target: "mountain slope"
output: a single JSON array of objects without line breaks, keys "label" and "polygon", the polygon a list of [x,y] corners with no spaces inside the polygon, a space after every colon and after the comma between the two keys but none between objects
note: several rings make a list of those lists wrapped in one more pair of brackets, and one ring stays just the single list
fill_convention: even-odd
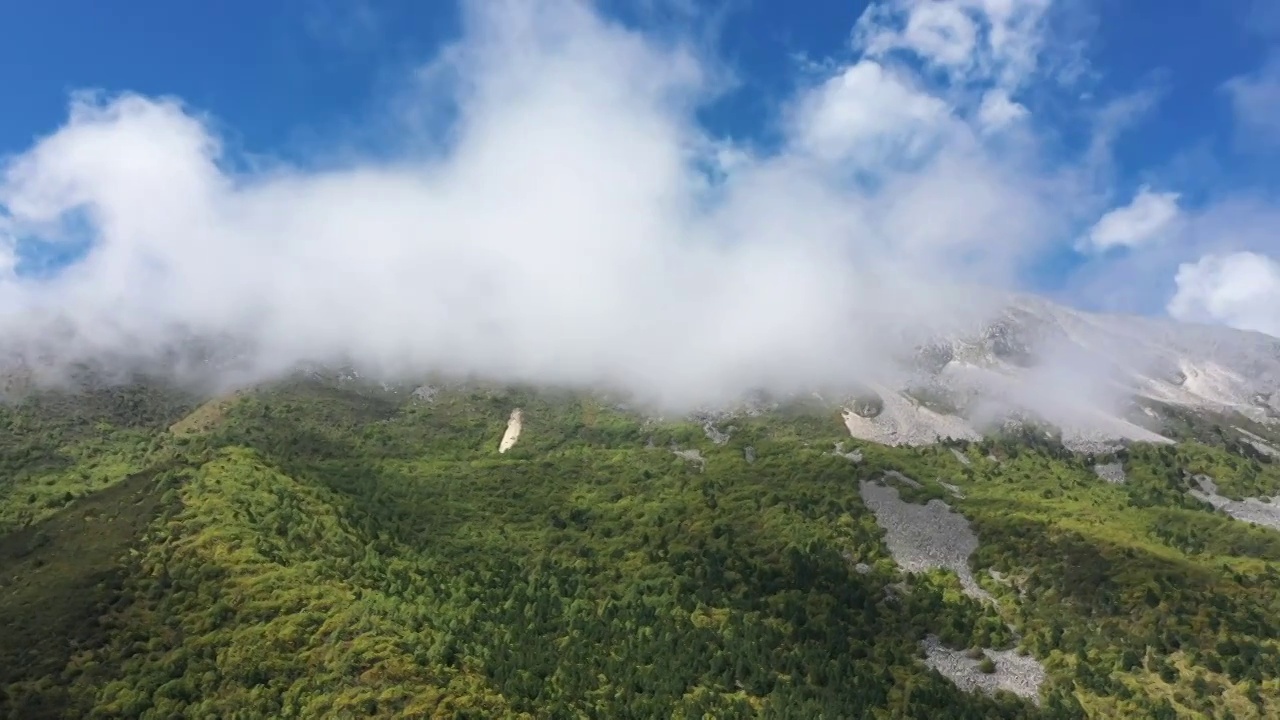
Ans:
[{"label": "mountain slope", "polygon": [[874,412],[856,412],[862,419],[851,418],[850,432],[864,439],[892,444],[923,445],[944,437],[971,439],[1010,422],[1050,426],[1074,449],[1097,452],[1113,450],[1124,441],[1160,442],[1185,436],[1187,415],[1215,418],[1235,441],[1273,447],[1280,424],[1280,338],[1231,329],[1175,323],[1151,318],[1092,314],[1067,308],[1037,297],[1023,296],[1009,299],[996,314],[968,326],[958,326],[914,345],[914,352],[899,358],[900,371],[861,390]]},{"label": "mountain slope", "polygon": [[[1234,498],[1280,495],[1280,467],[1228,443],[1133,444],[1114,457],[1078,455],[1030,426],[986,439],[926,447],[892,447],[849,439],[840,404],[792,401],[762,411],[675,422],[646,419],[601,396],[495,386],[449,385],[422,391],[314,376],[261,388],[195,411],[200,423],[156,416],[137,461],[144,471],[22,521],[5,548],[43,532],[50,540],[22,558],[4,555],[0,651],[31,661],[10,664],[0,705],[12,717],[580,717],[1080,717],[1271,716],[1280,709],[1280,533],[1230,518],[1196,497],[1196,476],[1214,477],[1218,492]],[[910,522],[912,503],[944,503],[973,532],[973,553],[942,565],[909,561],[881,523]],[[889,486],[907,511],[882,518],[863,497],[877,482]],[[72,404],[11,408],[10,412],[54,428]],[[65,563],[105,531],[84,516],[105,518],[113,538],[77,568]],[[51,477],[47,472],[13,476],[5,505]],[[115,579],[69,603],[40,603],[95,584],[88,566]],[[524,419],[519,442],[500,454],[499,444],[515,407]],[[1093,470],[1101,462],[1120,462],[1124,482],[1107,481]],[[998,686],[1029,693],[986,695],[985,657]],[[120,497],[140,498],[112,513],[91,510]],[[927,560],[941,549],[927,544],[912,551]],[[50,642],[29,643],[37,627]]]}]

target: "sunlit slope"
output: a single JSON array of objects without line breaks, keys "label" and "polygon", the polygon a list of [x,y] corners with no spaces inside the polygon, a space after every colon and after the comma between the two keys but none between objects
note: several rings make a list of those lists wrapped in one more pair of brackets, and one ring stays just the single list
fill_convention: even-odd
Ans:
[{"label": "sunlit slope", "polygon": [[[426,393],[354,383],[303,380],[258,389],[219,406],[216,420],[181,435],[154,429],[153,475],[131,481],[145,530],[122,532],[108,554],[120,580],[114,595],[85,596],[92,608],[10,603],[6,622],[51,627],[67,644],[10,677],[0,706],[16,716],[487,717],[1020,717],[1272,716],[1280,707],[1278,629],[1280,534],[1217,514],[1189,493],[1194,474],[1213,475],[1224,495],[1247,497],[1280,493],[1277,466],[1207,445],[1134,446],[1117,458],[1075,456],[1039,432],[921,449],[850,441],[838,408],[812,402],[786,405],[766,414],[674,423],[649,419],[603,397],[503,387],[457,386]],[[858,489],[893,469],[916,482],[899,489],[904,502],[942,501],[968,520],[979,542],[967,563],[990,603],[971,598],[951,571],[903,575]],[[1045,681],[1030,699],[963,691],[923,662],[926,636],[962,651],[1013,649],[1044,665]],[[106,495],[89,495],[31,525],[55,538],[45,552],[70,552],[96,529],[75,514]],[[504,454],[497,449],[513,409],[522,409],[521,439]],[[1100,462],[1121,462],[1125,482],[1107,482],[1092,469]],[[29,559],[5,559],[4,573],[30,573]],[[27,583],[24,598],[72,585]],[[94,629],[70,620],[93,616]]]}]

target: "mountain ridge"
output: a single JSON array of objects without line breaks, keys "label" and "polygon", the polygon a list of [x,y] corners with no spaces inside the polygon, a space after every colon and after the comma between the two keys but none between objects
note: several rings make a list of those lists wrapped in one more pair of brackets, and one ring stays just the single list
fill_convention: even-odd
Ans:
[{"label": "mountain ridge", "polygon": [[[1097,314],[1069,308],[1035,295],[1011,295],[981,318],[934,332],[889,363],[889,372],[868,376],[854,368],[840,383],[803,390],[793,381],[781,397],[814,393],[846,405],[868,400],[880,409],[872,416],[853,411],[849,431],[862,439],[920,446],[947,437],[973,439],[1007,424],[1031,421],[1059,429],[1067,443],[1080,450],[1105,451],[1127,441],[1163,442],[1169,407],[1244,419],[1250,434],[1280,424],[1280,339],[1254,332],[1138,316]],[[158,353],[104,357],[85,363],[35,365],[23,355],[9,362],[3,387],[7,396],[17,397],[38,387],[115,385],[142,376],[174,382],[207,399],[303,373],[336,374],[417,387],[432,371],[387,374],[344,360],[321,362],[309,360],[263,374],[264,363],[245,349],[249,344],[224,338],[220,342],[192,335]],[[755,390],[743,389],[734,400],[682,405],[674,414],[721,413],[749,404]],[[633,397],[625,385],[569,384],[567,388],[620,394],[641,408],[651,407],[644,397]],[[466,377],[437,375],[438,382],[468,382]],[[659,417],[673,414],[661,404],[652,408]],[[56,347],[45,346],[42,358],[56,357]],[[536,379],[505,378],[538,386]],[[504,377],[471,379],[502,383]]]}]

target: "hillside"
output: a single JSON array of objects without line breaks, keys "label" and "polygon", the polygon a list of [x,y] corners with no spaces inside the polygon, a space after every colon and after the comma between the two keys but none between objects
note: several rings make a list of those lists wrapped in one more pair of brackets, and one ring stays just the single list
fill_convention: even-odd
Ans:
[{"label": "hillside", "polygon": [[0,507],[0,703],[5,717],[519,717],[1070,718],[1275,717],[1280,706],[1280,541],[1262,498],[1280,495],[1280,464],[1256,448],[1280,442],[1266,420],[1163,405],[1160,435],[1178,442],[1133,442],[1097,455],[1074,452],[1036,426],[925,446],[880,444],[849,436],[849,404],[790,398],[750,410],[659,421],[600,395],[490,385],[388,386],[312,374],[226,397],[194,397],[153,381],[80,394],[45,392],[3,408]]}]

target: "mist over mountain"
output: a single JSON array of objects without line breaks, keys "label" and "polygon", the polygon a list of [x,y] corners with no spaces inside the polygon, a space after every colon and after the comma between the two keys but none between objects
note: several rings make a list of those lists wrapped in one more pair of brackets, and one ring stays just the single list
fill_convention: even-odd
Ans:
[{"label": "mist over mountain", "polygon": [[[1242,403],[1274,374],[1274,346],[1246,334],[1219,333],[1210,352],[1199,341],[1206,329],[1098,317],[1010,298],[1027,287],[1027,269],[1098,220],[1078,244],[1086,258],[1126,246],[1135,261],[1141,244],[1186,225],[1199,237],[1237,216],[1217,207],[1193,217],[1178,207],[1178,194],[1147,189],[1128,206],[1103,213],[1115,176],[1108,168],[1118,126],[1093,116],[1076,120],[1093,138],[1086,148],[1065,152],[1054,146],[1057,128],[1038,120],[1032,86],[1064,94],[1080,91],[1067,68],[1087,62],[1068,48],[1063,9],[1048,2],[931,4],[881,3],[860,18],[849,41],[860,55],[805,76],[769,119],[779,139],[772,143],[725,138],[700,125],[698,113],[731,91],[735,78],[723,59],[693,35],[664,35],[624,25],[586,2],[464,3],[462,34],[419,69],[382,115],[400,133],[390,153],[340,148],[290,161],[243,154],[213,117],[177,98],[102,91],[75,95],[66,124],[5,161],[0,179],[0,235],[10,255],[0,287],[0,335],[8,361],[46,382],[85,362],[109,375],[126,366],[173,367],[181,378],[225,389],[279,377],[302,364],[352,364],[372,376],[401,381],[432,372],[526,383],[621,389],[669,410],[728,403],[756,388],[793,394],[875,382],[897,388],[919,380],[913,359],[922,347],[951,347],[948,391],[960,384],[1002,407],[1008,394],[1051,415],[1084,398],[1111,414],[1133,388],[1168,399]],[[1227,266],[1183,265],[1171,308],[1182,317],[1231,321],[1206,302]],[[1028,376],[1016,390],[995,376],[952,377],[968,346]],[[1228,374],[1225,392],[1144,387],[1142,378],[1187,371]],[[48,276],[21,271],[31,247],[84,254]],[[1266,307],[1266,275],[1255,275],[1248,301]],[[1267,330],[1266,310],[1252,310],[1245,327]],[[1125,287],[1149,285],[1149,274],[1133,272]],[[943,17],[960,35],[938,35]]]},{"label": "mist over mountain", "polygon": [[1280,163],[1280,21],[1265,2],[1083,3],[1054,0],[883,0],[841,3],[525,0],[137,3],[12,3],[0,52],[0,330],[0,718],[916,718],[1076,720],[1280,717]]}]

